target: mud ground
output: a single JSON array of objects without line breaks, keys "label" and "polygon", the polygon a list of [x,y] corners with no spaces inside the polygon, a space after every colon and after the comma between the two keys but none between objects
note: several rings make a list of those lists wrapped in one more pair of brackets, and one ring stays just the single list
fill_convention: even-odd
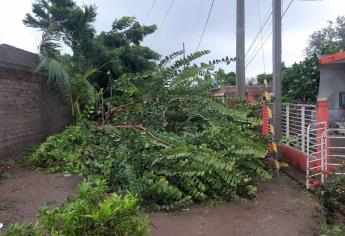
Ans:
[{"label": "mud ground", "polygon": [[[297,185],[295,181],[284,175],[259,184],[257,196],[255,200],[244,200],[237,202],[221,204],[215,207],[209,204],[193,206],[179,211],[150,213],[151,221],[151,231],[153,236],[241,236],[245,235],[262,236],[302,236],[317,235],[317,228],[321,219],[321,208],[317,201],[309,194],[303,191],[301,187]],[[73,194],[81,178],[76,176],[67,177],[62,174],[47,174],[36,172],[29,168],[9,168],[10,177],[0,178],[0,223],[3,223],[5,228],[12,223],[34,222],[37,214],[37,208],[43,204],[58,205],[66,201],[69,194]]]},{"label": "mud ground", "polygon": [[6,172],[9,173],[9,177],[2,177],[0,180],[0,223],[3,223],[5,229],[11,223],[35,222],[38,207],[46,204],[51,206],[55,206],[65,202],[69,194],[73,194],[76,189],[76,187],[81,180],[81,177],[75,176],[66,177],[62,174],[46,174],[33,171],[31,168],[25,167],[14,168],[5,168]]},{"label": "mud ground", "polygon": [[151,231],[153,236],[242,236],[246,235],[259,236],[301,236],[318,235],[317,231],[321,218],[321,208],[317,201],[314,199],[291,179],[284,175],[275,178],[270,181],[259,184],[257,196],[256,200],[250,200],[233,203],[225,203],[215,208],[202,206],[194,206],[183,211],[166,213],[166,212],[151,213]]}]

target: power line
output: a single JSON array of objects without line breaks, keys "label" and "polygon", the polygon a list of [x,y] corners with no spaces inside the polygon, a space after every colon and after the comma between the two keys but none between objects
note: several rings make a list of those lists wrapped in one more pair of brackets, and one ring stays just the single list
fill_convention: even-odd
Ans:
[{"label": "power line", "polygon": [[[259,50],[256,51],[254,55],[247,64],[246,67],[247,68],[254,60],[260,51],[261,47],[260,46]],[[269,38],[270,40],[271,35],[272,37],[273,32],[271,31],[270,33],[265,39],[262,44],[262,49],[267,42]]]},{"label": "power line", "polygon": [[162,27],[163,27],[168,16],[173,5],[174,1],[175,0],[171,0],[167,10],[163,19],[163,20],[160,25],[161,25],[158,29],[150,45],[151,46],[152,46],[160,32]]},{"label": "power line", "polygon": [[197,27],[199,24],[200,19],[202,10],[204,4],[204,0],[201,0],[201,2],[198,13],[197,18],[193,31],[193,37],[196,31]]},{"label": "power line", "polygon": [[[282,19],[286,14],[288,10],[289,10],[291,6],[294,1],[295,0],[291,0],[288,5],[284,11],[282,15]],[[253,57],[249,61],[246,66],[246,68],[252,63],[260,51],[260,49],[256,51]],[[266,38],[262,44],[262,47],[264,47],[264,46],[267,42],[270,37],[272,36],[273,32],[271,31],[267,38]]]},{"label": "power line", "polygon": [[[260,34],[258,38],[259,39],[260,39],[260,42],[257,43],[253,45],[252,49],[246,56],[247,61],[250,61],[249,57],[250,58],[252,58],[255,53],[256,55],[258,50],[259,52],[262,47],[262,40],[261,38],[266,38],[266,35],[270,33],[271,31],[272,33],[271,25],[272,27],[272,23],[271,23],[266,26],[268,26],[267,30],[263,33],[263,30]],[[262,35],[265,35],[265,37],[260,36]]]},{"label": "power line", "polygon": [[288,5],[284,12],[283,12],[282,16],[283,18],[291,6],[294,1],[295,0],[291,0]]},{"label": "power line", "polygon": [[145,23],[148,19],[150,16],[155,5],[157,1],[158,0],[154,0],[152,3],[150,8],[145,18],[144,23],[145,25]]},{"label": "power line", "polygon": [[212,12],[215,0],[212,0],[212,1],[208,14],[207,19],[204,26],[200,39],[198,43],[198,45],[196,51],[198,51],[200,47],[202,40],[206,31],[207,26]]},{"label": "power line", "polygon": [[[266,69],[265,54],[263,44],[263,37],[262,33],[260,33],[261,43],[261,49],[263,58],[264,74],[266,80]],[[257,0],[258,9],[258,13],[260,25],[260,27],[262,26],[261,11],[260,4],[260,0]]]},{"label": "power line", "polygon": [[272,16],[272,10],[271,12],[269,8],[267,15],[266,13],[266,19],[262,26],[259,29],[253,41],[250,46],[245,55],[247,58],[247,56],[254,45],[255,43],[258,39],[263,30],[269,21]]}]

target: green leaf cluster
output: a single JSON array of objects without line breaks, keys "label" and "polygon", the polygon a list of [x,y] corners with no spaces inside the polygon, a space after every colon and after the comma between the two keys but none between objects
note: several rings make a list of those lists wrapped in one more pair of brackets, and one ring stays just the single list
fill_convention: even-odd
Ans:
[{"label": "green leaf cluster", "polygon": [[53,208],[44,206],[39,209],[39,214],[37,223],[33,225],[24,225],[12,224],[3,236],[18,236],[69,235],[83,236],[92,235],[119,235],[124,236],[128,235],[139,236],[148,235],[149,231],[148,226],[149,218],[140,212],[137,198],[128,192],[122,197],[117,194],[107,194],[107,188],[106,181],[101,179],[90,179],[79,185],[77,196],[62,206]]},{"label": "green leaf cluster", "polygon": [[300,103],[306,104],[307,103],[315,103],[317,99],[320,77],[320,68],[318,56],[314,55],[314,56],[305,59],[299,63],[295,63],[290,67],[284,68],[283,73],[283,79],[282,83],[283,91],[283,98],[285,102]]},{"label": "green leaf cluster", "polygon": [[[100,68],[97,73],[93,74],[89,80],[94,87],[106,89],[112,81],[117,79],[125,73],[129,73],[142,72],[149,69],[153,69],[156,65],[155,61],[159,59],[159,54],[153,51],[150,48],[140,45],[144,38],[156,31],[157,27],[154,25],[142,25],[133,17],[124,17],[114,20],[109,31],[103,31],[97,34],[94,25],[97,15],[97,7],[94,5],[87,5],[79,6],[74,0],[35,0],[32,5],[32,12],[26,14],[23,22],[26,26],[38,29],[43,32],[40,48],[40,54],[42,57],[42,67],[48,69],[48,74],[59,81],[66,80],[65,72],[59,74],[53,73],[61,71],[62,67],[56,64],[62,61],[60,57],[60,48],[63,43],[72,50],[72,56],[64,56],[64,69],[68,71],[71,77],[75,75],[81,74],[89,68]],[[46,66],[49,61],[52,65]]]}]

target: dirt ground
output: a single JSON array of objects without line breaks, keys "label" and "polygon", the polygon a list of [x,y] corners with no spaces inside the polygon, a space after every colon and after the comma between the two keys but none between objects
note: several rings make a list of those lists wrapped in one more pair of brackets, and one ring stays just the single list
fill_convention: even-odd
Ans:
[{"label": "dirt ground", "polygon": [[64,202],[69,194],[73,194],[78,184],[81,180],[81,177],[75,176],[66,177],[62,174],[46,174],[35,172],[29,168],[6,168],[6,172],[10,173],[9,177],[3,178],[0,179],[0,223],[3,223],[5,228],[12,223],[34,222],[37,214],[37,208],[43,204],[52,205],[57,205]]},{"label": "dirt ground", "polygon": [[153,236],[242,236],[246,235],[261,236],[302,236],[317,235],[317,230],[321,217],[321,208],[317,202],[306,193],[300,190],[294,181],[285,175],[282,175],[268,182],[262,183],[258,186],[258,192],[256,200],[250,201],[244,201],[237,203],[225,203],[216,208],[201,206],[194,206],[189,209],[184,211],[167,213],[161,212],[151,214],[151,230]]},{"label": "dirt ground", "polygon": [[[295,182],[284,175],[259,185],[256,200],[249,200],[233,203],[225,203],[213,208],[209,205],[191,207],[182,211],[151,213],[151,231],[153,236],[238,236],[243,235],[266,236],[294,236],[301,235],[306,236],[315,235],[321,217],[319,204],[307,194],[299,189]],[[51,175],[35,172],[27,168],[10,169],[11,176],[0,179],[0,221],[5,227],[12,223],[33,222],[37,213],[37,208],[43,204],[56,205],[60,204],[66,200],[68,195],[74,192],[81,178],[76,176],[66,177],[60,173]]]}]

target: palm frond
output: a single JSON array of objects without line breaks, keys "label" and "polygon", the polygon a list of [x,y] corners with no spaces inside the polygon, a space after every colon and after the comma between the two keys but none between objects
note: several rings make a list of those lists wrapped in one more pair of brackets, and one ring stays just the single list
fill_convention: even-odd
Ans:
[{"label": "palm frond", "polygon": [[39,47],[41,56],[42,55],[46,55],[52,58],[57,58],[60,54],[60,49],[61,45],[60,42],[61,38],[61,34],[58,29],[58,25],[51,23],[49,23],[49,25],[46,30],[42,33],[42,40]]},{"label": "palm frond", "polygon": [[47,78],[48,82],[57,86],[61,88],[65,87],[70,86],[71,81],[70,77],[61,63],[57,61],[57,60],[46,55],[41,55],[40,57],[40,61],[37,67],[35,72],[42,72],[47,74]]}]

